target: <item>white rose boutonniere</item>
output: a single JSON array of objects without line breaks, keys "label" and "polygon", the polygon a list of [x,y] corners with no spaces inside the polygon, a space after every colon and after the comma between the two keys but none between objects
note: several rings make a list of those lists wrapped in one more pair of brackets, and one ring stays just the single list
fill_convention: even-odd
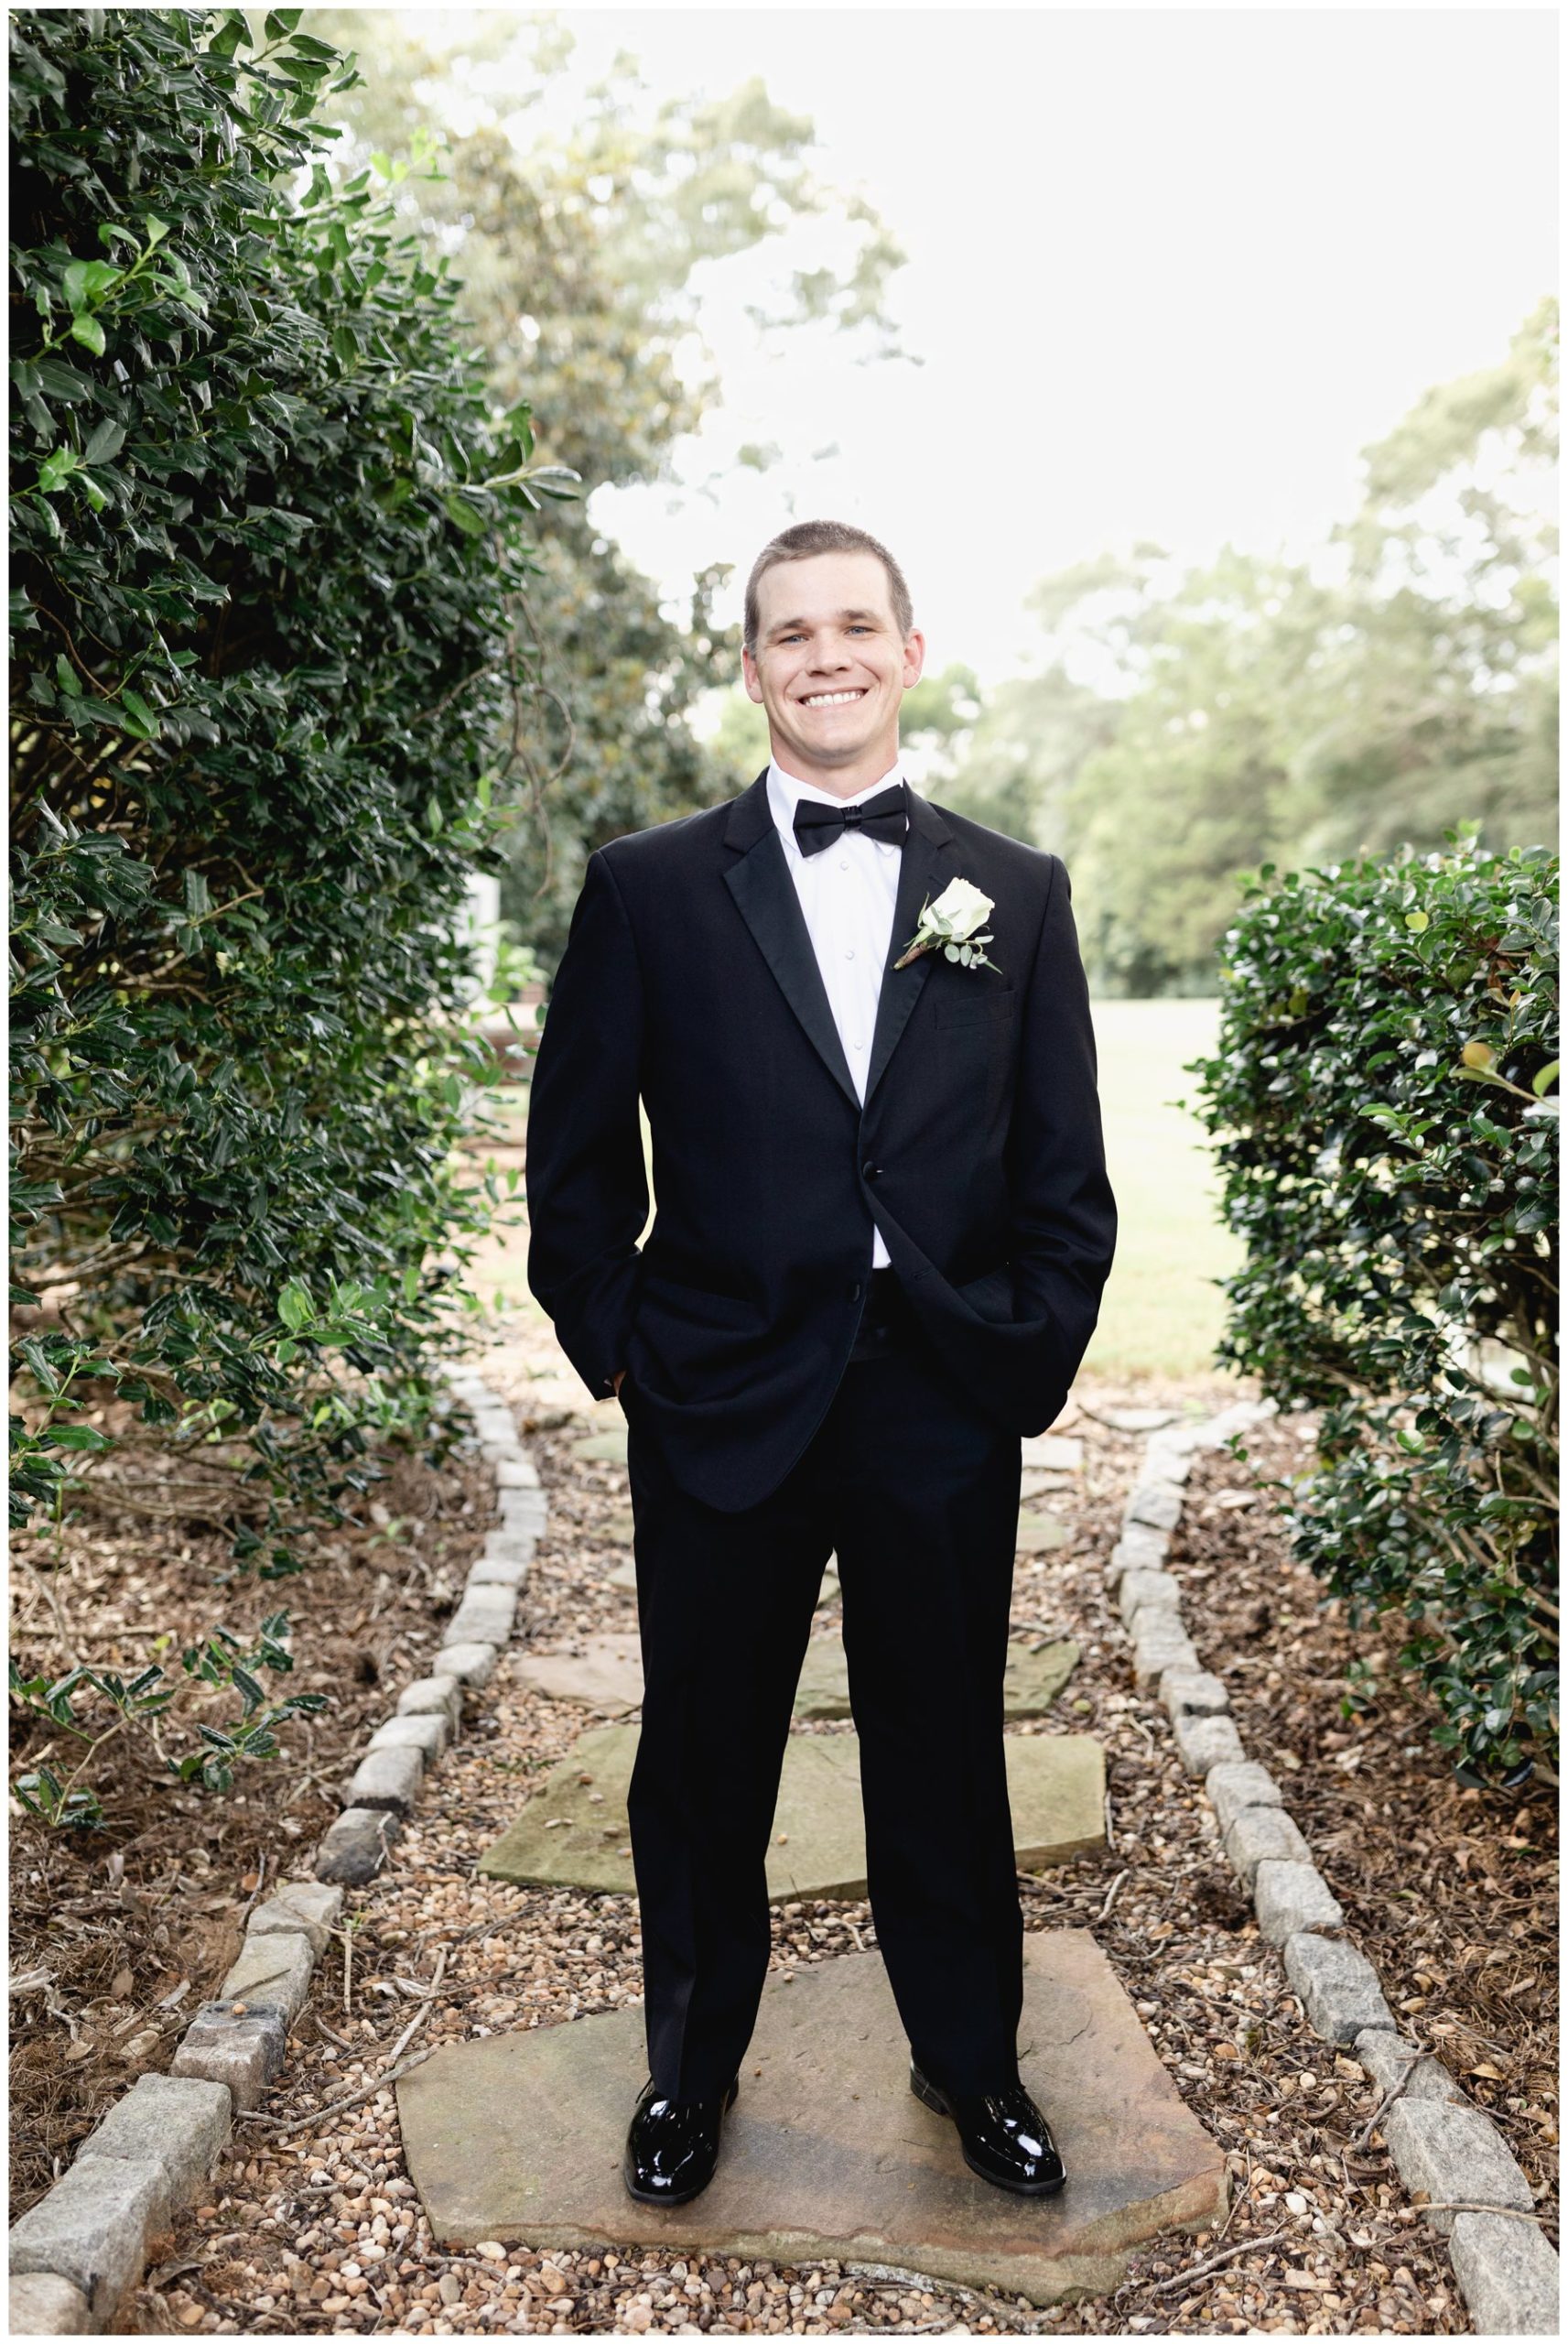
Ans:
[{"label": "white rose boutonniere", "polygon": [[994,902],[966,879],[955,877],[935,902],[928,901],[923,907],[915,934],[893,966],[899,970],[925,951],[939,948],[946,960],[966,967],[999,967],[986,956],[983,947],[992,939],[990,934],[977,933],[992,909]]}]

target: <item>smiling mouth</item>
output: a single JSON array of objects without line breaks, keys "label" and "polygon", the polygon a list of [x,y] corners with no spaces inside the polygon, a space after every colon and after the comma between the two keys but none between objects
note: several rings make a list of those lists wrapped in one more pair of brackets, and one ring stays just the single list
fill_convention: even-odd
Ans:
[{"label": "smiling mouth", "polygon": [[850,704],[866,696],[864,688],[856,688],[851,689],[804,697],[798,704],[809,708],[827,708]]}]

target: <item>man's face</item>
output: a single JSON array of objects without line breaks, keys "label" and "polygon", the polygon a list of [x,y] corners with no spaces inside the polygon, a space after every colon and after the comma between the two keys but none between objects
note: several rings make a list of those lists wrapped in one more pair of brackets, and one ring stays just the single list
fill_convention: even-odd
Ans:
[{"label": "man's face", "polygon": [[854,776],[856,787],[892,767],[898,755],[898,715],[903,695],[921,676],[925,646],[918,630],[901,637],[892,611],[888,573],[875,554],[858,551],[827,553],[776,564],[763,574],[758,587],[759,622],[756,651],[741,655],[748,696],[766,710],[774,755],[797,778]]}]

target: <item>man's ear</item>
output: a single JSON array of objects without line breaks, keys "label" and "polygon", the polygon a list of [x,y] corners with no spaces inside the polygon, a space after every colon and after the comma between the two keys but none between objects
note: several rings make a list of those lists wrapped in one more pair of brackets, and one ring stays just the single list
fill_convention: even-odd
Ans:
[{"label": "man's ear", "polygon": [[741,655],[742,678],[747,694],[753,703],[761,705],[763,698],[755,659],[750,651],[743,647]]},{"label": "man's ear", "polygon": [[920,630],[912,630],[905,638],[903,648],[903,688],[907,690],[919,681],[924,670],[925,653],[925,640]]}]

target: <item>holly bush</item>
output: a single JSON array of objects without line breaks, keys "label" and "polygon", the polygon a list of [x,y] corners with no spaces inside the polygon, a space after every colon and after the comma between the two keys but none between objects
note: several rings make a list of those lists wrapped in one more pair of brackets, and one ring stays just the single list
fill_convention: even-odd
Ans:
[{"label": "holly bush", "polygon": [[1230,1309],[1220,1357],[1258,1377],[1271,1397],[1322,1410],[1316,1467],[1289,1496],[1295,1551],[1349,1606],[1353,1622],[1398,1607],[1411,1623],[1403,1660],[1426,1681],[1439,1713],[1434,1733],[1469,1782],[1511,1783],[1556,1767],[1557,864],[1544,847],[1484,852],[1470,830],[1454,830],[1446,849],[1279,875],[1265,865],[1225,940],[1219,1045],[1195,1064],[1202,1120],[1217,1139],[1226,1221],[1245,1244],[1245,1266],[1226,1283]]},{"label": "holly bush", "polygon": [[277,9],[256,44],[240,11],[152,9],[12,12],[12,384],[13,1292],[22,1324],[13,1485],[19,1512],[97,1492],[229,1523],[241,1560],[273,1576],[293,1568],[289,1527],[364,1481],[370,1438],[428,1413],[428,1354],[454,1340],[450,1291],[495,1199],[462,1178],[457,1152],[494,1061],[464,1021],[473,978],[458,922],[472,868],[498,869],[495,743],[530,720],[515,619],[534,515],[570,480],[532,464],[526,407],[492,414],[476,359],[453,338],[454,283],[397,224],[388,169],[333,185],[318,103],[353,79],[352,63]]}]

